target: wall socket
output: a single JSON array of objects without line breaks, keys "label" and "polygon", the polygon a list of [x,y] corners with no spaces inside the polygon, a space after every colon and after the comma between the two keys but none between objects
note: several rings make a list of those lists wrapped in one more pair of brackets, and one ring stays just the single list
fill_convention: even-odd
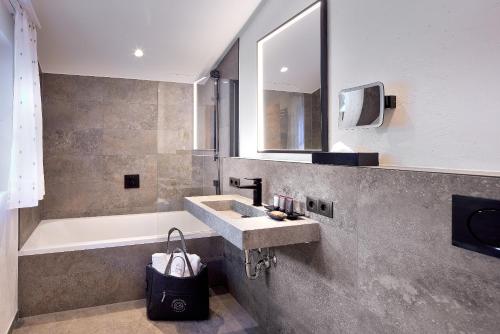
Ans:
[{"label": "wall socket", "polygon": [[331,202],[327,202],[322,200],[318,200],[318,214],[331,218],[333,218],[333,203]]},{"label": "wall socket", "polygon": [[333,218],[333,202],[328,202],[323,200],[319,200],[315,198],[310,197],[306,197],[306,207],[307,211],[315,213],[326,217]]},{"label": "wall socket", "polygon": [[230,187],[239,187],[240,185],[240,180],[239,178],[231,177],[229,179],[229,183]]},{"label": "wall socket", "polygon": [[306,197],[306,207],[307,211],[315,213],[318,213],[318,200],[314,198],[310,197]]}]

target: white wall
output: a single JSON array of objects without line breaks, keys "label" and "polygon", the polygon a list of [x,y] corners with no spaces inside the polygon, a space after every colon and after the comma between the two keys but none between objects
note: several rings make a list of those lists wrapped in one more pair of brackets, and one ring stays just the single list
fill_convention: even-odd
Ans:
[{"label": "white wall", "polygon": [[0,333],[6,333],[15,317],[18,307],[18,217],[17,210],[7,210],[7,197],[5,191],[0,194]]},{"label": "white wall", "polygon": [[338,91],[344,88],[379,80],[385,83],[387,93],[397,95],[399,107],[394,111],[387,112],[386,122],[382,128],[376,129],[349,131],[338,131],[336,122],[331,123],[330,143],[340,140],[355,147],[381,152],[384,164],[402,166],[500,171],[500,106],[498,102],[500,70],[500,2],[496,0],[469,1],[429,0],[411,1],[389,0],[344,0],[332,1],[330,9],[330,24],[331,66],[329,76],[332,87],[329,95],[333,97],[330,111],[333,118],[338,110]]},{"label": "white wall", "polygon": [[10,153],[12,108],[13,54],[13,20],[5,7],[4,2],[0,2],[0,333],[6,333],[17,312],[17,305],[18,259],[17,255],[18,237],[18,217],[17,210],[7,210],[7,185],[8,169],[10,162]]},{"label": "white wall", "polygon": [[[500,171],[500,106],[496,99],[499,95],[500,61],[500,2],[496,0],[469,1],[465,0],[428,0],[414,1],[388,0],[329,0],[329,24],[330,146],[339,140],[359,150],[381,152],[382,164],[405,167]],[[268,0],[240,35],[240,108],[241,154],[246,157],[263,157],[256,153],[256,40],[309,2],[305,1]],[[374,81],[384,81],[387,94],[398,95],[398,109],[387,112],[385,124],[379,129],[341,130],[337,129],[338,92],[342,89]],[[280,159],[296,159],[296,156],[278,155]]]}]

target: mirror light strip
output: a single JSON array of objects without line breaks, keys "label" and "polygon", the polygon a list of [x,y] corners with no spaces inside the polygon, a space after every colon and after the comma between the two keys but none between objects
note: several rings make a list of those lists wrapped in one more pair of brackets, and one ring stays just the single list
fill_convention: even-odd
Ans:
[{"label": "mirror light strip", "polygon": [[197,106],[198,102],[198,96],[197,98],[198,91],[197,87],[199,83],[206,79],[208,77],[203,77],[193,83],[193,113],[194,111],[193,118],[193,148],[194,150],[198,149],[198,110]]},{"label": "mirror light strip", "polygon": [[263,90],[264,90],[263,83],[263,63],[262,58],[263,50],[262,49],[263,43],[258,42],[258,74],[257,78],[258,78],[257,88],[258,94],[257,98],[258,108],[258,128],[257,126],[258,132],[258,150],[261,151],[264,149],[265,138],[264,123],[264,105]]}]

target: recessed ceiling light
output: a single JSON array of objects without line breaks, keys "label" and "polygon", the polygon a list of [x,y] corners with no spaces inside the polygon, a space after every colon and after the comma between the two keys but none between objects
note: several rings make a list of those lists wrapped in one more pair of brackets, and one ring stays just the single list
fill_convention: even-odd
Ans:
[{"label": "recessed ceiling light", "polygon": [[288,67],[282,67],[280,70],[281,73],[284,73],[288,71]]},{"label": "recessed ceiling light", "polygon": [[139,49],[136,49],[134,53],[135,57],[140,58],[141,58],[144,54],[143,50],[138,48]]}]

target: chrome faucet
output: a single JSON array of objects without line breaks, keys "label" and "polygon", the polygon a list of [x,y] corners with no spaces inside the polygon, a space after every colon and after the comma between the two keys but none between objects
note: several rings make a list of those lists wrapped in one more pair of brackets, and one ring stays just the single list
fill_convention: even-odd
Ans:
[{"label": "chrome faucet", "polygon": [[253,189],[253,206],[262,206],[262,178],[244,178],[247,180],[253,181],[253,185],[245,185],[241,186],[239,184],[235,186],[240,189]]}]

